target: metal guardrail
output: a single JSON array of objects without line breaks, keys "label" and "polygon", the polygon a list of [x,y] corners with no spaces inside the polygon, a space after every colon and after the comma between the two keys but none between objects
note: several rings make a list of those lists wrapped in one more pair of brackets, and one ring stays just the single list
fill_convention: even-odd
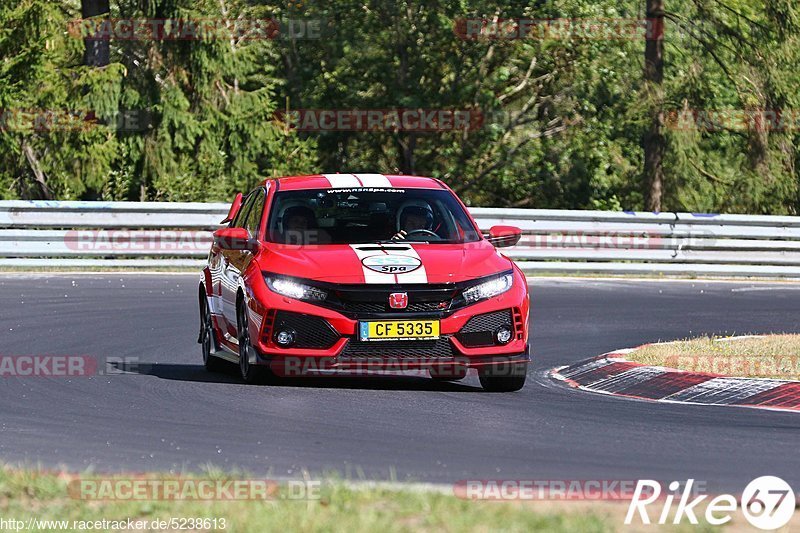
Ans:
[{"label": "metal guardrail", "polygon": [[[496,224],[515,225],[524,231],[519,245],[501,250],[529,273],[584,273],[786,277],[800,277],[800,217],[735,215],[473,208],[471,212],[484,232]],[[55,201],[0,201],[0,267],[95,267],[114,266],[143,268],[201,267],[211,242],[211,233],[226,214],[229,206],[222,203],[96,202]]]}]

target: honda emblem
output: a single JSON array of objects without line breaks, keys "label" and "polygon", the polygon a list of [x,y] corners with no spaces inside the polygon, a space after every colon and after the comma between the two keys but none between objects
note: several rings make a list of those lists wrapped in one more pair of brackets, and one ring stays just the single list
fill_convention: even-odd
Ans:
[{"label": "honda emblem", "polygon": [[401,293],[391,293],[389,296],[389,304],[391,308],[396,309],[403,309],[407,308],[408,302],[408,297],[407,293],[403,292]]}]

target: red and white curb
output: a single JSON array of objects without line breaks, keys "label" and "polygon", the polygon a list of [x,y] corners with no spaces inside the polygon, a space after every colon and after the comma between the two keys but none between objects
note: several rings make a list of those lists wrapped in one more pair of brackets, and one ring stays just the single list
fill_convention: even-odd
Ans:
[{"label": "red and white curb", "polygon": [[551,377],[581,390],[617,396],[669,403],[745,407],[800,412],[800,381],[793,381],[758,378],[728,377],[713,374],[686,371],[664,367],[650,366],[627,360],[626,355],[643,347],[607,353],[597,357],[570,365],[556,368],[550,371]]}]

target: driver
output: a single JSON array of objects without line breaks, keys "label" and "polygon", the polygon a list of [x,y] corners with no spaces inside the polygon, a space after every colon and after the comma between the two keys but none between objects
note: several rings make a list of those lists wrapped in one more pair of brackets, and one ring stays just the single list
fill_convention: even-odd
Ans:
[{"label": "driver", "polygon": [[412,201],[403,205],[398,212],[397,221],[397,232],[392,238],[392,240],[401,240],[406,238],[410,233],[415,232],[432,234],[432,231],[434,219],[433,210],[427,202],[420,200],[418,201]]}]

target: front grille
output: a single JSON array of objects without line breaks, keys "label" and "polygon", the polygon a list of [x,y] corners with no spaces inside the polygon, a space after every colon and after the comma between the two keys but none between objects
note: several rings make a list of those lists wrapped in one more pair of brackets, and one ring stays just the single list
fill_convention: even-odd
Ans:
[{"label": "front grille", "polygon": [[[436,285],[431,284],[422,286],[382,285],[339,286],[331,290],[329,298],[321,305],[335,309],[352,318],[377,318],[400,314],[419,313],[434,314],[442,316],[451,310],[453,300],[460,290],[453,285],[447,284]],[[408,297],[408,306],[403,309],[394,309],[389,306],[389,295],[396,292],[405,292]]]},{"label": "front grille", "polygon": [[449,301],[445,301],[441,302],[434,301],[432,302],[428,302],[410,303],[405,311],[413,312],[417,312],[440,311],[449,307],[450,303]]},{"label": "front grille", "polygon": [[[277,275],[284,278],[319,288],[327,293],[327,298],[323,301],[312,302],[316,305],[337,311],[352,319],[391,319],[399,316],[420,315],[419,318],[443,318],[468,305],[463,295],[464,290],[501,274],[506,274],[512,271],[500,273],[459,282],[443,283],[420,283],[342,284]],[[389,294],[404,291],[408,296],[408,306],[404,309],[392,309],[389,305]],[[264,276],[276,276],[265,271]],[[376,250],[385,248],[376,245]]]},{"label": "front grille", "polygon": [[408,359],[425,360],[451,358],[455,355],[448,336],[443,336],[438,339],[427,341],[387,341],[363,342],[353,339],[348,342],[342,352],[337,358],[341,361],[365,361],[410,360]]},{"label": "front grille", "polygon": [[[446,310],[449,306],[449,301],[415,302],[410,302],[405,309],[393,309],[388,304],[388,294],[387,292],[384,303],[376,302],[347,302],[343,308],[347,311],[355,313],[375,313],[420,312],[433,312]],[[409,299],[414,297],[409,293]]]},{"label": "front grille", "polygon": [[358,313],[381,313],[386,311],[387,304],[375,302],[349,302],[344,304],[344,308],[346,311]]},{"label": "front grille", "polygon": [[479,332],[463,333],[459,333],[455,336],[463,346],[471,348],[491,346],[495,344],[493,332],[485,331]]},{"label": "front grille", "polygon": [[295,344],[291,348],[303,348],[326,349],[331,347],[339,338],[338,334],[327,321],[321,318],[302,314],[282,311],[277,313],[272,330],[277,332],[287,328],[295,330],[297,335]]},{"label": "front grille", "polygon": [[511,327],[513,322],[511,310],[504,310],[473,316],[456,335],[457,340],[466,347],[472,347],[489,346],[494,344],[494,332],[500,327],[504,325]]},{"label": "front grille", "polygon": [[512,326],[512,319],[511,310],[506,310],[492,312],[474,316],[470,319],[460,331],[460,333],[469,333],[485,331],[489,331],[493,332],[502,325]]}]

